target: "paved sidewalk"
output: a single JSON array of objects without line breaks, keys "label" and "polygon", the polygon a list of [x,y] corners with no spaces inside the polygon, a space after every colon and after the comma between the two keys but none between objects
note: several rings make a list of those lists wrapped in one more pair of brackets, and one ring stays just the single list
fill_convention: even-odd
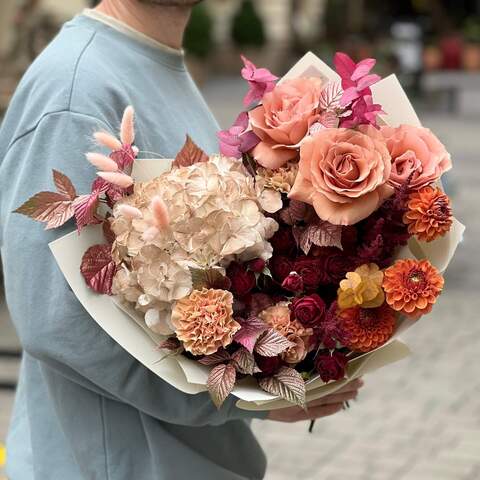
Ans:
[{"label": "paved sidewalk", "polygon": [[[307,434],[307,425],[283,425],[269,422],[255,423],[254,428],[269,457],[270,465],[266,480],[335,480],[347,478],[351,480],[478,480],[480,476],[480,377],[479,373],[480,323],[478,316],[480,309],[480,266],[477,247],[480,230],[478,219],[480,199],[480,173],[478,152],[480,152],[479,123],[442,116],[425,116],[424,123],[434,129],[452,153],[455,169],[447,178],[447,189],[454,199],[455,213],[468,227],[467,234],[446,276],[446,291],[430,317],[425,318],[403,337],[415,352],[409,359],[366,377],[366,384],[359,399],[350,410],[318,422],[313,434]],[[241,104],[240,83],[233,82],[211,82],[204,87],[208,99],[223,126],[232,122]],[[0,392],[0,442],[4,439],[12,395]],[[0,340],[4,333],[0,314]],[[0,360],[2,372],[5,366]]]}]

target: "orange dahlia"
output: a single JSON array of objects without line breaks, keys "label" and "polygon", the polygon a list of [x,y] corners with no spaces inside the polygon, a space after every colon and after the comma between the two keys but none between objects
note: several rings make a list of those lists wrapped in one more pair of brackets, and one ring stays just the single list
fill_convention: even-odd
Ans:
[{"label": "orange dahlia", "polygon": [[360,307],[355,307],[339,311],[338,316],[340,327],[345,333],[345,339],[343,342],[350,350],[357,352],[368,352],[382,345],[392,337],[394,331],[396,320],[395,313],[388,305],[384,304],[377,308],[364,309]]},{"label": "orange dahlia", "polygon": [[385,270],[384,275],[383,288],[386,294],[386,301],[393,309],[414,318],[418,318],[419,316],[430,312],[434,303],[441,292],[444,284],[444,280],[442,276],[434,266],[427,260],[420,260],[405,259],[396,261],[395,264]]},{"label": "orange dahlia", "polygon": [[416,235],[419,240],[429,242],[448,232],[452,224],[452,214],[449,197],[439,188],[430,186],[426,186],[416,192],[410,193],[407,205],[408,209],[404,216],[403,221],[408,227],[409,234]]}]

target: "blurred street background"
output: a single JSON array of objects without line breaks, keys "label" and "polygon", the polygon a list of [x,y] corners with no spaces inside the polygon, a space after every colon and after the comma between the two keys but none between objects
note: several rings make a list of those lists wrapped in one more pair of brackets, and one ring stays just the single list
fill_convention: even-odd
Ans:
[{"label": "blurred street background", "polygon": [[[255,423],[254,428],[269,457],[267,480],[330,480],[342,478],[355,480],[480,480],[480,297],[477,291],[480,281],[480,264],[476,240],[480,235],[479,213],[480,193],[480,0],[224,0],[207,0],[195,9],[185,40],[189,68],[222,127],[230,126],[240,109],[245,86],[239,75],[241,51],[259,66],[266,66],[280,76],[306,51],[311,50],[329,63],[336,49],[346,51],[356,58],[373,57],[378,59],[378,74],[395,72],[402,81],[424,124],[434,130],[452,154],[455,169],[445,177],[446,188],[453,201],[455,214],[467,227],[466,235],[446,275],[446,291],[432,314],[407,333],[404,338],[414,352],[411,358],[367,377],[361,397],[351,409],[317,423],[313,434],[307,434],[307,425],[286,426],[269,422]],[[93,3],[82,0],[2,0],[0,7],[0,120],[21,75],[66,20]],[[20,347],[8,317],[7,307],[0,292],[0,480],[2,476],[3,444],[6,436],[20,357]]]}]

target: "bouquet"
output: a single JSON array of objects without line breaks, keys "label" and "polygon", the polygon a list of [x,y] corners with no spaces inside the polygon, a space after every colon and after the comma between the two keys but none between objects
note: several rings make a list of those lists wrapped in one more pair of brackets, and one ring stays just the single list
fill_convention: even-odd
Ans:
[{"label": "bouquet", "polygon": [[89,193],[78,195],[67,176],[57,171],[52,172],[57,192],[40,192],[16,210],[55,229],[74,217],[78,231],[52,243],[51,248],[72,289],[95,320],[128,351],[164,379],[184,392],[194,393],[207,389],[219,408],[229,394],[237,395],[241,408],[270,409],[295,404],[305,407],[308,401],[326,395],[356,377],[406,356],[409,350],[397,337],[432,309],[445,284],[442,275],[462,235],[463,227],[452,216],[451,202],[438,181],[451,167],[450,155],[432,132],[422,127],[394,75],[382,81],[372,70],[376,60],[368,59],[356,63],[344,53],[335,54],[336,73],[309,53],[282,80],[244,58],[243,76],[250,86],[244,101],[245,108],[230,129],[218,133],[220,154],[208,156],[189,138],[174,160],[138,160],[132,106],[125,109],[119,139],[106,132],[95,133],[97,142],[111,150],[110,156],[89,152],[86,159],[100,170]]}]

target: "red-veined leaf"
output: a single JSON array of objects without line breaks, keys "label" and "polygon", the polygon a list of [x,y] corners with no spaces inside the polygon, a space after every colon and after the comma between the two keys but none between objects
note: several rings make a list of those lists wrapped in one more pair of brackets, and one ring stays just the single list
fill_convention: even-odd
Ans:
[{"label": "red-veined leaf", "polygon": [[53,172],[53,176],[54,182],[58,192],[66,197],[71,200],[74,200],[77,196],[75,188],[70,180],[67,176],[60,172],[54,169]]},{"label": "red-veined leaf", "polygon": [[111,251],[111,246],[106,244],[104,244],[91,246],[85,253],[82,258],[80,270],[88,286],[95,291],[99,293],[111,295],[111,289],[113,280],[116,270],[116,265],[112,258]]},{"label": "red-veined leaf", "polygon": [[217,365],[226,361],[230,361],[231,357],[230,355],[226,350],[222,349],[210,355],[208,355],[199,360],[199,362],[203,365],[212,366]]},{"label": "red-veined leaf", "polygon": [[196,163],[203,162],[207,162],[209,157],[206,153],[195,144],[191,138],[187,135],[185,144],[177,155],[173,163],[173,167],[184,167],[192,165]]},{"label": "red-veined leaf", "polygon": [[234,335],[233,340],[238,343],[245,347],[248,351],[253,352],[255,344],[262,333],[269,328],[264,322],[255,316],[252,316],[247,319],[236,319],[241,326],[240,330]]},{"label": "red-veined leaf", "polygon": [[259,386],[265,391],[273,395],[276,395],[290,402],[303,408],[306,408],[306,390],[305,383],[300,373],[295,370],[295,369],[287,367],[281,367],[273,376],[259,379]]},{"label": "red-veined leaf", "polygon": [[295,200],[290,200],[288,207],[281,210],[280,215],[281,220],[288,225],[293,225],[298,222],[303,221],[307,212],[307,206],[305,203]]},{"label": "red-veined leaf", "polygon": [[253,354],[248,350],[244,347],[242,347],[232,354],[232,363],[238,372],[242,374],[248,375],[252,375],[261,371],[256,364]]},{"label": "red-veined leaf", "polygon": [[337,52],[334,57],[334,63],[337,73],[343,78],[350,78],[353,74],[355,70],[356,66],[355,62],[346,54],[342,52]]},{"label": "red-veined leaf", "polygon": [[131,145],[123,145],[121,149],[113,151],[110,155],[110,158],[116,162],[120,169],[124,171],[125,173],[129,173],[132,165],[136,157],[136,155]]},{"label": "red-veined leaf", "polygon": [[76,199],[73,203],[74,212],[77,226],[78,232],[80,232],[82,228],[88,225],[97,224],[101,223],[102,220],[97,217],[96,214],[99,203],[99,191],[95,191],[88,195],[82,195],[76,198]]},{"label": "red-veined leaf", "polygon": [[272,357],[276,356],[280,354],[290,347],[295,345],[285,337],[272,328],[266,331],[258,340],[255,345],[254,350],[259,354],[266,357]]},{"label": "red-veined leaf", "polygon": [[74,209],[72,205],[72,201],[66,196],[62,194],[54,192],[39,192],[13,212],[28,216],[37,221],[46,223],[46,229],[50,229],[59,227],[68,221],[74,215]]},{"label": "red-veined leaf", "polygon": [[207,380],[207,388],[213,401],[219,409],[233,389],[236,378],[236,371],[234,366],[230,364],[219,364],[212,369]]}]

